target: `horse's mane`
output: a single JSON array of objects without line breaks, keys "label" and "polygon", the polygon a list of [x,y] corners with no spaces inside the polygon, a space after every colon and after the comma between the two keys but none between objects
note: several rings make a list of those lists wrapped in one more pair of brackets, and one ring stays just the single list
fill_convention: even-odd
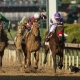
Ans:
[{"label": "horse's mane", "polygon": [[34,28],[39,28],[39,23],[38,22],[34,22],[33,25]]}]

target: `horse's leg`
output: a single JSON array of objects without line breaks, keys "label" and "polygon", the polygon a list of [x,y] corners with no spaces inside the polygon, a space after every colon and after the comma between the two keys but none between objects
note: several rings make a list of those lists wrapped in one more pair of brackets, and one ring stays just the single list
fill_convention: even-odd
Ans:
[{"label": "horse's leg", "polygon": [[44,45],[45,56],[44,61],[43,63],[46,64],[47,60],[47,55],[49,50],[49,46],[48,45]]},{"label": "horse's leg", "polygon": [[31,66],[31,52],[28,51],[27,54],[27,58],[28,62],[27,60],[28,64],[27,65],[28,67]]},{"label": "horse's leg", "polygon": [[34,68],[37,69],[38,69],[38,65],[39,57],[39,51],[36,51],[35,62]]},{"label": "horse's leg", "polygon": [[0,54],[0,70],[2,67],[2,58]]},{"label": "horse's leg", "polygon": [[27,73],[32,72],[31,63],[31,52],[27,51],[26,61],[27,67],[25,70],[25,72],[29,72]]},{"label": "horse's leg", "polygon": [[18,49],[16,49],[16,54],[19,62],[21,63],[20,54]]},{"label": "horse's leg", "polygon": [[27,53],[25,44],[22,44],[22,48],[24,57],[24,68],[27,68]]},{"label": "horse's leg", "polygon": [[35,51],[34,55],[35,61],[36,59],[36,53]]},{"label": "horse's leg", "polygon": [[52,55],[53,59],[53,65],[54,73],[56,73],[56,55],[53,55],[54,53]]},{"label": "horse's leg", "polygon": [[63,64],[63,55],[64,54],[60,55],[60,60],[58,64],[60,70],[61,68],[62,70]]},{"label": "horse's leg", "polygon": [[1,51],[0,54],[0,73],[6,73],[4,72],[6,71],[2,70],[2,60],[4,53],[4,51]]},{"label": "horse's leg", "polygon": [[17,50],[17,52],[16,50],[19,61],[21,63],[21,67],[20,70],[21,72],[24,68],[24,55],[22,50]]},{"label": "horse's leg", "polygon": [[49,49],[47,50],[45,50],[45,55],[44,62],[42,63],[46,64],[47,60],[47,56]]},{"label": "horse's leg", "polygon": [[27,68],[27,53],[26,52],[24,53],[25,57],[25,66],[23,67]]},{"label": "horse's leg", "polygon": [[23,50],[20,50],[20,54],[21,66],[23,70],[24,68],[24,54]]}]

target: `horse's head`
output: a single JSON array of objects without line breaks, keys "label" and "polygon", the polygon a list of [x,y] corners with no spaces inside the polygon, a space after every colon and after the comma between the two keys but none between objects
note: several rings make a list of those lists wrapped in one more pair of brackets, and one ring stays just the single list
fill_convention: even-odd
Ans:
[{"label": "horse's head", "polygon": [[23,34],[24,30],[25,29],[23,25],[19,24],[17,28],[17,33],[19,34]]},{"label": "horse's head", "polygon": [[38,36],[39,32],[39,23],[35,22],[34,22],[32,26],[32,33],[36,36]]},{"label": "horse's head", "polygon": [[56,29],[56,33],[58,37],[59,41],[63,41],[63,36],[64,32],[63,25],[59,24],[60,25],[57,25]]}]

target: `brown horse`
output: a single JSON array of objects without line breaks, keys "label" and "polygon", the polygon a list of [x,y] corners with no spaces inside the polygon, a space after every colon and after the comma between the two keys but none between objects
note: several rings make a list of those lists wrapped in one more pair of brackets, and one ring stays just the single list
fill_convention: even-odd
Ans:
[{"label": "brown horse", "polygon": [[[25,27],[23,25],[18,23],[17,32],[15,37],[15,46],[16,46],[16,52],[17,52],[18,59],[20,60],[21,63],[21,69],[23,69],[24,68],[24,55],[27,55],[25,54],[26,53],[26,50],[25,50],[25,40],[23,41],[25,33],[27,35],[28,32],[27,32],[27,30],[25,30]],[[22,42],[23,41],[23,42]]]},{"label": "brown horse", "polygon": [[[49,36],[49,45],[44,44],[45,54],[44,65],[47,61],[47,56],[49,49],[51,50],[53,59],[54,67],[53,66],[54,70],[54,73],[56,73],[56,55],[59,55],[60,57],[60,59],[58,65],[61,70],[63,66],[63,54],[64,44],[64,40],[63,42],[64,35],[62,34],[62,37],[61,34],[58,33],[62,33],[64,32],[63,26],[62,25],[58,25],[56,28],[55,32],[51,32],[53,33]],[[48,31],[47,31],[45,36],[45,38],[48,33]],[[44,41],[46,44],[46,37]]]},{"label": "brown horse", "polygon": [[27,51],[26,55],[27,53],[26,58],[26,64],[28,68],[29,68],[29,67],[31,64],[31,53],[34,52],[36,53],[34,53],[35,61],[34,68],[37,69],[38,67],[39,55],[39,51],[41,44],[41,42],[39,32],[39,24],[36,22],[34,22],[32,26],[31,32],[29,33],[26,39],[26,51]]},{"label": "brown horse", "polygon": [[8,40],[6,32],[3,30],[2,26],[2,22],[0,22],[0,72],[4,72],[2,69],[2,59],[4,54],[4,50],[7,46],[8,44]]}]

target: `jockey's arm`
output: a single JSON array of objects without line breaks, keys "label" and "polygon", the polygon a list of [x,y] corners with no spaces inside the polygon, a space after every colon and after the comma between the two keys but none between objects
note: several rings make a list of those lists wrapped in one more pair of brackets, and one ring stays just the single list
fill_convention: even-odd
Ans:
[{"label": "jockey's arm", "polygon": [[5,17],[1,14],[0,15],[1,20],[9,23],[8,26],[8,30],[10,33],[10,21]]},{"label": "jockey's arm", "polygon": [[2,21],[9,22],[9,20],[1,14],[0,15],[0,19],[1,17]]},{"label": "jockey's arm", "polygon": [[49,30],[49,32],[47,36],[47,40],[48,38],[49,37],[51,33],[55,31],[56,25],[52,25]]},{"label": "jockey's arm", "polygon": [[56,27],[56,25],[52,25],[50,28],[49,32],[54,32]]}]

